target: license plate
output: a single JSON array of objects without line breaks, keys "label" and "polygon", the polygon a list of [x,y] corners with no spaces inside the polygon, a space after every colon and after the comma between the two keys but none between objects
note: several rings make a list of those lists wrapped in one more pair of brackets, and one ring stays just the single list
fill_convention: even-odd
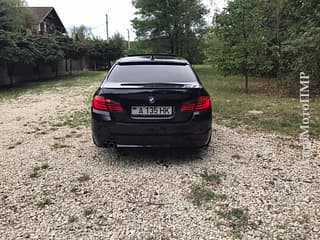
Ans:
[{"label": "license plate", "polygon": [[132,106],[131,109],[131,115],[134,116],[170,116],[173,114],[173,110],[172,106]]}]

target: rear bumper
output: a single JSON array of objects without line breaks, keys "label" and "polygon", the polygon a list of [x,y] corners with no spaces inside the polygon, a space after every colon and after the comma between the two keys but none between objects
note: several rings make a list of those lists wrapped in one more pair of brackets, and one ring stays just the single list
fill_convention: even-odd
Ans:
[{"label": "rear bumper", "polygon": [[111,121],[107,116],[100,113],[92,112],[92,133],[95,144],[102,147],[110,144],[114,144],[118,147],[199,147],[207,145],[211,138],[211,130],[212,116],[211,112],[212,111],[195,116],[193,116],[192,119],[185,123],[124,123]]}]

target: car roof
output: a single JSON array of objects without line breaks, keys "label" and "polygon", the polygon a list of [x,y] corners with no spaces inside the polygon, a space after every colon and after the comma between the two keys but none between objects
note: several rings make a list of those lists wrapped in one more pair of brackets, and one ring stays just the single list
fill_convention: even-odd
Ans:
[{"label": "car roof", "polygon": [[121,58],[116,62],[116,64],[123,65],[154,65],[158,64],[163,65],[188,65],[190,64],[186,59],[172,55],[156,54],[147,54],[143,55],[134,55]]}]

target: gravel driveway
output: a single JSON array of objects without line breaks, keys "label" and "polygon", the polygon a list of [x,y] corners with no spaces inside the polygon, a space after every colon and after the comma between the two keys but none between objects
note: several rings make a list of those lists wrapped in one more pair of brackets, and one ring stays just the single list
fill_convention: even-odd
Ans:
[{"label": "gravel driveway", "polygon": [[90,127],[86,125],[88,98],[96,87],[92,86],[48,91],[37,95],[24,95],[15,100],[0,102],[0,239],[199,239],[320,239],[320,141],[313,141],[313,157],[309,164],[299,163],[301,149],[297,139],[281,135],[250,132],[244,129],[231,129],[214,124],[213,140],[208,149],[197,152],[182,150],[134,150],[117,152],[110,150],[96,148],[91,141]]}]

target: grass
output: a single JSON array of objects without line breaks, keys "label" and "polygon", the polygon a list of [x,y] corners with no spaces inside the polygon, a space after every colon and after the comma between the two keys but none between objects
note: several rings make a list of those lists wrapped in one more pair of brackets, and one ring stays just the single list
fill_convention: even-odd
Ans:
[{"label": "grass", "polygon": [[80,86],[89,86],[93,83],[97,83],[97,85],[102,81],[106,71],[99,71],[95,72],[91,71],[84,71],[82,72],[74,72],[72,76],[61,77],[56,79],[43,81],[36,81],[15,86],[11,87],[1,88],[0,91],[0,102],[6,100],[13,100],[25,94],[39,94],[49,90],[57,90],[63,88],[68,88]]},{"label": "grass", "polygon": [[51,147],[54,149],[61,149],[70,147],[70,146],[65,144],[59,143],[54,143]]},{"label": "grass", "polygon": [[[249,78],[249,95],[244,92],[244,81],[242,76],[224,76],[218,73],[213,67],[206,65],[195,65],[194,67],[206,89],[210,92],[215,119],[218,123],[226,125],[233,128],[245,125],[251,129],[269,132],[276,132],[296,136],[301,132],[300,127],[302,120],[302,114],[301,105],[299,99],[299,91],[294,98],[290,97],[280,96],[276,90],[269,84],[267,80],[263,79]],[[320,98],[315,98],[310,101],[311,111],[311,118],[310,131],[312,137],[320,138]],[[263,114],[257,115],[247,113],[252,110],[263,111]]]},{"label": "grass", "polygon": [[194,184],[191,188],[191,193],[189,197],[196,206],[200,206],[206,203],[210,202],[214,202],[220,200],[224,200],[226,199],[226,195],[220,194],[218,194],[214,192],[210,189],[204,186],[198,184]]},{"label": "grass", "polygon": [[72,128],[76,128],[82,126],[86,126],[86,127],[90,125],[90,113],[89,108],[81,111],[77,111],[68,116],[67,121],[66,119],[65,124],[71,127]]},{"label": "grass", "polygon": [[35,166],[33,169],[32,173],[29,175],[31,179],[32,178],[36,178],[40,177],[40,170],[45,170],[49,168],[49,165],[46,161],[44,164],[43,162],[39,168],[39,166]]},{"label": "grass", "polygon": [[251,223],[249,223],[249,219],[248,212],[242,209],[237,208],[233,208],[225,212],[223,211],[218,211],[217,213],[220,217],[224,218],[232,229],[233,235],[234,233],[235,238],[241,238],[242,236],[242,232],[246,231],[247,228],[255,226]]},{"label": "grass", "polygon": [[224,176],[220,173],[215,173],[209,174],[207,170],[204,171],[204,172],[199,175],[201,176],[204,181],[216,184],[221,184],[222,180],[221,177]]},{"label": "grass", "polygon": [[49,205],[53,204],[54,203],[50,200],[52,199],[46,198],[43,199],[37,202],[37,206],[42,209]]}]

